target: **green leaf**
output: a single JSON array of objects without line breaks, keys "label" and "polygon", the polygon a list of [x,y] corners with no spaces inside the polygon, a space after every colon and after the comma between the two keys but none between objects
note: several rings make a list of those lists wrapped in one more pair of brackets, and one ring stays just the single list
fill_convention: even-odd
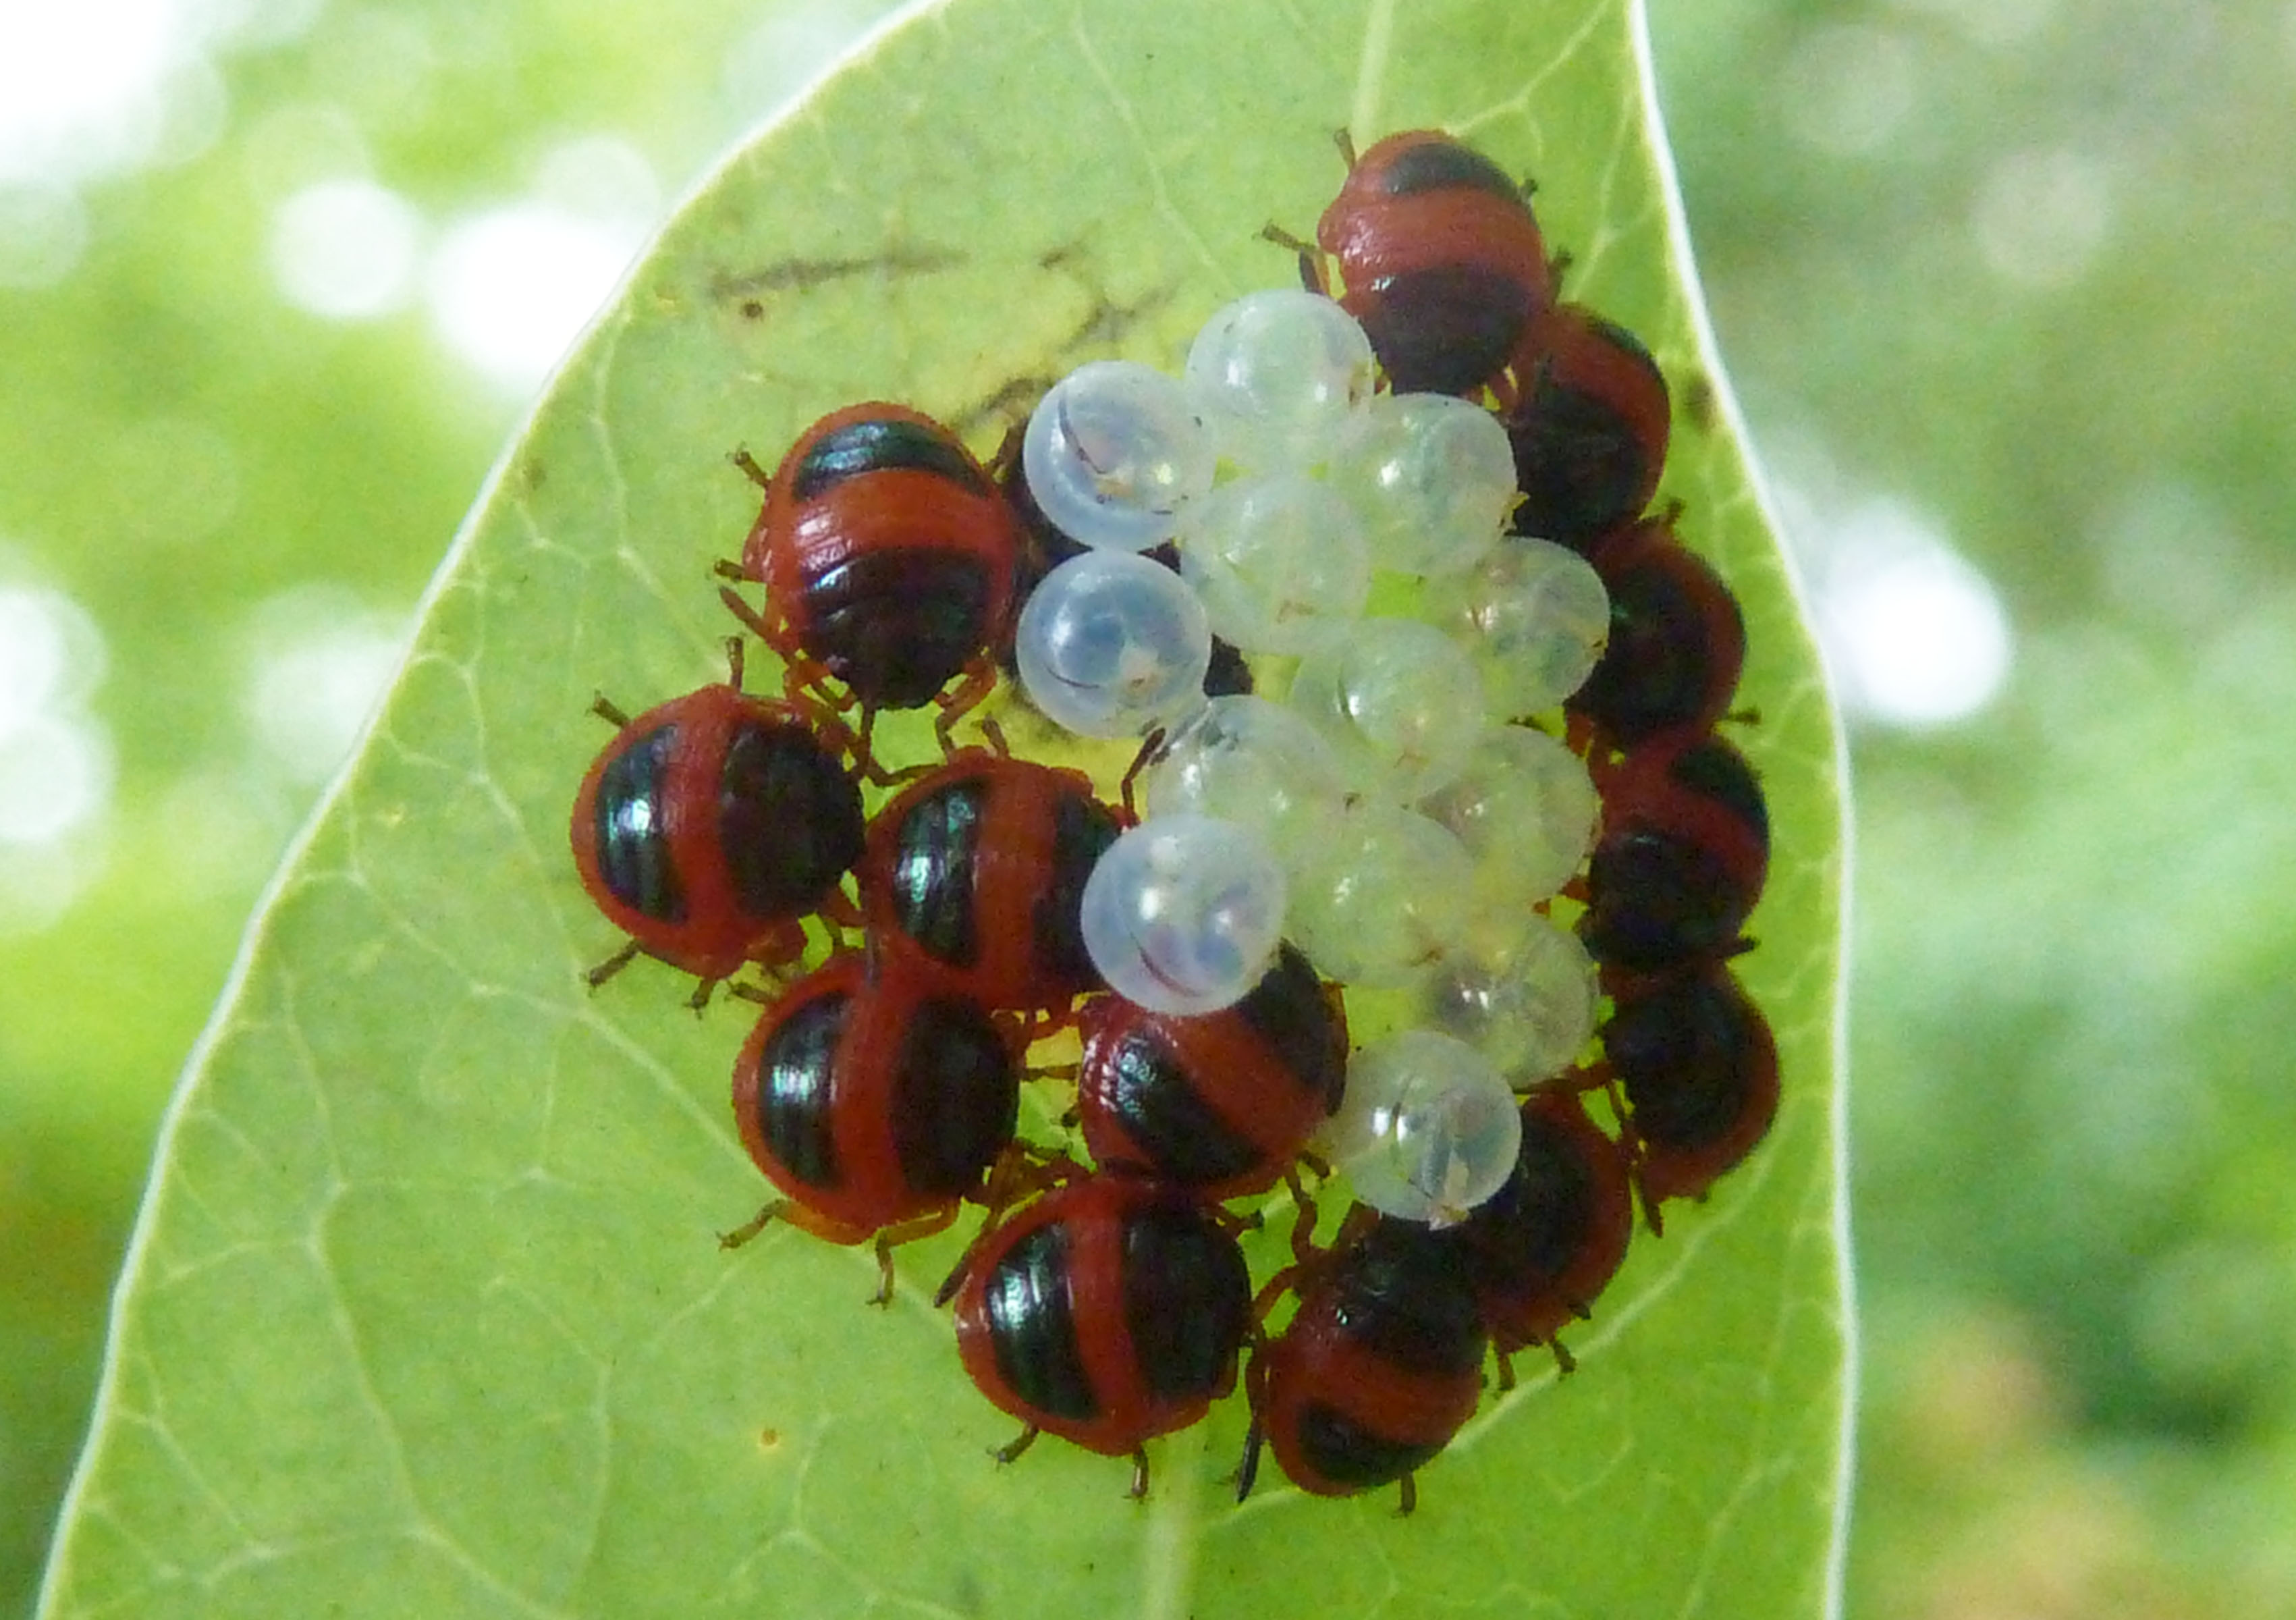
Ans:
[{"label": "green leaf", "polygon": [[[1439,0],[1302,12],[1279,4],[951,1],[881,35],[692,198],[565,369],[504,462],[434,586],[414,654],[366,743],[281,876],[176,1102],[122,1292],[100,1412],[50,1573],[45,1615],[989,1615],[1819,1614],[1833,1603],[1848,1400],[1836,1058],[1843,849],[1837,736],[1815,658],[1705,336],[1649,95],[1639,12],[1622,0]],[[1037,389],[1082,359],[1119,353],[1172,366],[1193,325],[1226,298],[1292,275],[1262,224],[1308,231],[1340,178],[1330,132],[1345,120],[1358,136],[1441,123],[1537,180],[1549,241],[1571,251],[1570,292],[1644,335],[1686,402],[1666,485],[1744,603],[1751,643],[1742,741],[1767,779],[1778,855],[1742,974],[1776,1024],[1789,1096],[1757,1158],[1637,1252],[1574,1344],[1576,1376],[1533,1364],[1423,1476],[1421,1512],[1398,1519],[1390,1495],[1322,1501],[1271,1481],[1239,1509],[1224,1487],[1245,1426],[1240,1399],[1155,1449],[1152,1501],[1126,1501],[1124,1465],[1050,1442],[1004,1469],[983,1455],[1013,1430],[965,1382],[930,1294],[959,1235],[906,1250],[893,1308],[869,1311],[870,1258],[781,1228],[730,1257],[711,1240],[762,1198],[724,1100],[741,1005],[687,1014],[676,976],[643,962],[594,997],[578,974],[617,943],[574,881],[564,834],[572,788],[604,732],[585,711],[595,688],[642,707],[721,673],[711,561],[737,548],[755,498],[726,455],[742,443],[767,459],[821,411],[857,398],[895,397],[961,424],[983,449]],[[882,734],[896,755],[924,745],[912,724]],[[1124,750],[1090,755],[1111,786]]]}]

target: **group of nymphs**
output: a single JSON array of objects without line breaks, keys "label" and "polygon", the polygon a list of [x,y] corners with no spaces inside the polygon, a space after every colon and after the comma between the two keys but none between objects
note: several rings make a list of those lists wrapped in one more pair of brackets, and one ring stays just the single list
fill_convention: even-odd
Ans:
[{"label": "group of nymphs", "polygon": [[[1152,788],[1144,818],[1133,789],[1013,754],[994,713],[1042,709],[1019,675],[1014,628],[1045,581],[1089,547],[1055,521],[1013,439],[987,465],[930,416],[882,401],[838,409],[807,430],[771,472],[738,453],[764,504],[722,595],[737,619],[727,678],[632,717],[599,699],[616,732],[578,788],[570,839],[582,884],[628,944],[589,975],[594,987],[641,953],[697,978],[766,1004],[733,1066],[736,1128],[777,1196],[729,1246],[778,1223],[878,1253],[881,1302],[893,1291],[892,1247],[949,1227],[968,1203],[988,1213],[945,1284],[963,1365],[987,1398],[1027,1426],[1003,1460],[1045,1431],[1134,1464],[1134,1493],[1148,1490],[1147,1440],[1196,1422],[1242,1378],[1251,1412],[1237,1494],[1250,1493],[1264,1446],[1300,1488],[1333,1496],[1414,1479],[1476,1410],[1489,1360],[1542,1345],[1570,1369],[1559,1330],[1587,1315],[1626,1255],[1637,1201],[1653,1234],[1669,1202],[1701,1197],[1768,1131],[1779,1096],[1770,1028],[1731,970],[1767,876],[1769,817],[1757,776],[1726,736],[1744,652],[1744,622],[1730,589],[1677,536],[1678,505],[1654,507],[1674,408],[1660,369],[1634,334],[1555,293],[1558,277],[1521,184],[1452,136],[1414,130],[1357,152],[1312,243],[1268,233],[1298,254],[1306,290],[1359,326],[1374,366],[1363,392],[1464,399],[1503,432],[1514,474],[1472,567],[1501,580],[1461,621],[1483,667],[1546,634],[1521,559],[1557,551],[1599,580],[1608,609],[1583,639],[1590,674],[1539,712],[1494,711],[1490,730],[1566,746],[1599,794],[1599,820],[1570,836],[1560,889],[1523,909],[1584,950],[1587,1021],[1532,1071],[1497,1059],[1510,1156],[1471,1201],[1452,1184],[1477,1146],[1447,1138],[1444,1079],[1414,1073],[1389,1098],[1349,1031],[1342,949],[1276,920],[1243,945],[1228,931],[1249,904],[1159,868],[1119,906],[1145,992],[1122,993],[1086,902],[1104,855],[1157,822],[1159,796],[1303,800],[1283,694],[1294,661],[1217,613],[1176,706],[1125,715],[1128,652],[1108,679]],[[1089,499],[1175,510],[1204,496],[1163,489],[1170,456],[1101,466],[1086,427],[1069,425]],[[1518,1052],[1536,996],[1451,974],[1468,1050]],[[1210,598],[1252,570],[1250,547],[1199,542],[1128,548]],[[932,710],[939,757],[890,769],[872,746],[883,711]],[[1172,952],[1237,956],[1244,976],[1212,1005],[1186,999]],[[1299,1209],[1280,1268],[1255,1284],[1238,1238],[1288,1201]],[[1365,1141],[1417,1177],[1419,1204],[1354,1202],[1378,1175]],[[1181,766],[1172,753],[1212,704],[1259,706]],[[1023,1087],[1053,1091],[1058,1140],[1020,1136]],[[769,696],[742,689],[750,638],[769,651],[778,679]],[[1472,846],[1495,789],[1454,826],[1488,871],[1510,851]],[[1286,863],[1303,843],[1261,828],[1235,838]],[[1175,907],[1205,934],[1176,946],[1157,932]],[[1334,817],[1363,810],[1342,759]]]}]

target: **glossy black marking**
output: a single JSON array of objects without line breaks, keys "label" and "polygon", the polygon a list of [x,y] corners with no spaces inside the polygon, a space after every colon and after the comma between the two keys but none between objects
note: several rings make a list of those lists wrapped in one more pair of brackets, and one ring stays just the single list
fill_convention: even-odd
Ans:
[{"label": "glossy black marking", "polygon": [[1051,883],[1034,909],[1034,962],[1041,982],[1081,991],[1101,987],[1103,982],[1084,945],[1081,931],[1081,897],[1095,864],[1122,831],[1114,811],[1086,794],[1063,792],[1054,808]]},{"label": "glossy black marking", "polygon": [[1760,1040],[1755,1026],[1762,1015],[1721,974],[1686,976],[1621,1006],[1603,1032],[1605,1052],[1626,1090],[1636,1131],[1653,1145],[1683,1151],[1702,1148],[1725,1139],[1740,1123],[1758,1073],[1753,1060]]},{"label": "glossy black marking", "polygon": [[895,417],[849,423],[816,440],[794,473],[792,496],[799,503],[814,499],[840,482],[871,473],[893,469],[906,469],[932,473],[978,494],[993,495],[993,487],[961,447],[945,434],[922,424]]},{"label": "glossy black marking", "polygon": [[1308,1468],[1332,1484],[1354,1489],[1365,1489],[1394,1481],[1426,1464],[1440,1452],[1449,1437],[1430,1443],[1396,1440],[1373,1433],[1328,1404],[1310,1402],[1302,1408],[1297,1424],[1298,1443]]},{"label": "glossy black marking", "polygon": [[972,882],[988,787],[980,777],[967,777],[947,785],[909,807],[898,831],[890,885],[894,913],[901,930],[934,958],[958,968],[971,968],[979,955]]},{"label": "glossy black marking", "polygon": [[1510,532],[1585,549],[1613,528],[1639,515],[1640,496],[1650,471],[1645,448],[1626,417],[1600,398],[1548,384],[1535,386],[1522,412],[1506,424],[1522,500],[1510,517]]},{"label": "glossy black marking", "polygon": [[1390,160],[1379,179],[1380,190],[1388,195],[1399,196],[1457,188],[1481,190],[1526,209],[1521,185],[1490,160],[1470,148],[1447,141],[1428,141],[1406,147]]},{"label": "glossy black marking", "polygon": [[987,1013],[969,1000],[950,997],[928,999],[916,1006],[901,1045],[892,1105],[892,1133],[905,1185],[916,1191],[955,1197],[978,1188],[987,1169],[1013,1139],[1017,1126],[1020,1075],[1009,1050]]},{"label": "glossy black marking", "polygon": [[926,704],[984,649],[989,636],[988,610],[995,586],[989,571],[978,558],[960,553],[923,549],[863,550],[807,579],[802,599],[807,648],[863,699],[882,708],[906,709]]},{"label": "glossy black marking", "polygon": [[1183,1401],[1210,1395],[1226,1380],[1248,1328],[1251,1307],[1251,1285],[1237,1244],[1193,1206],[1173,1204],[1149,1206],[1132,1214],[1125,1222],[1121,1248],[1124,1307],[1136,1363],[1151,1394],[1159,1401]]},{"label": "glossy black marking", "polygon": [[1461,1251],[1427,1227],[1383,1218],[1358,1246],[1342,1256],[1328,1281],[1339,1330],[1391,1364],[1415,1374],[1433,1377],[1459,1375],[1478,1368],[1486,1352],[1486,1336]]},{"label": "glossy black marking", "polygon": [[[1660,732],[1693,722],[1707,706],[1718,661],[1702,605],[1702,596],[1672,569],[1652,564],[1605,581],[1611,592],[1611,631],[1608,647],[1577,694],[1565,705],[1596,720],[1623,746],[1631,746]],[[1742,616],[1734,596],[1723,596],[1742,637]]]},{"label": "glossy black marking", "polygon": [[842,1180],[832,1127],[833,1065],[850,998],[840,991],[815,997],[789,1014],[764,1043],[759,1056],[757,1104],[760,1132],[776,1160],[804,1185],[828,1189]]},{"label": "glossy black marking", "polygon": [[600,776],[594,807],[596,856],[601,877],[615,898],[641,915],[664,923],[682,923],[688,916],[684,891],[670,852],[663,814],[663,788],[678,738],[678,727],[666,724],[628,744],[611,758]]},{"label": "glossy black marking", "polygon": [[1067,1282],[1070,1251],[1065,1229],[1055,1221],[1028,1233],[1005,1251],[985,1280],[983,1303],[996,1366],[1004,1383],[1028,1407],[1049,1416],[1081,1420],[1092,1419],[1100,1410],[1082,1363]]},{"label": "glossy black marking", "polygon": [[1261,1152],[1209,1107],[1189,1081],[1168,1041],[1153,1028],[1135,1026],[1109,1052],[1110,1081],[1103,1098],[1110,1114],[1147,1159],[1140,1167],[1169,1180],[1197,1188],[1245,1174],[1261,1163]]},{"label": "glossy black marking", "polygon": [[1741,752],[1718,739],[1710,738],[1680,752],[1669,767],[1669,776],[1685,787],[1726,807],[1739,824],[1755,835],[1765,853],[1769,849],[1769,825],[1767,802],[1758,777]]},{"label": "glossy black marking", "polygon": [[865,841],[865,823],[858,785],[801,723],[749,721],[734,731],[718,781],[718,815],[722,849],[739,902],[747,915],[763,917],[791,917],[812,909],[860,857]]},{"label": "glossy black marking", "polygon": [[1580,1142],[1558,1123],[1535,1109],[1522,1114],[1523,1137],[1516,1167],[1505,1183],[1455,1230],[1471,1256],[1479,1286],[1499,1294],[1532,1291],[1562,1274],[1578,1257],[1593,1226],[1597,1209],[1597,1181]]},{"label": "glossy black marking", "polygon": [[1395,393],[1424,391],[1464,394],[1487,383],[1511,358],[1534,311],[1533,292],[1518,277],[1500,270],[1469,265],[1447,265],[1374,278],[1364,289],[1350,288],[1349,306],[1355,310]]},{"label": "glossy black marking", "polygon": [[1638,972],[1649,972],[1725,951],[1735,940],[1756,896],[1743,893],[1721,858],[1684,839],[1658,832],[1635,831],[1603,841],[1590,862],[1587,877],[1589,905],[1578,925],[1581,940],[1596,960]]},{"label": "glossy black marking", "polygon": [[1323,1100],[1326,1114],[1337,1112],[1342,1098],[1348,1055],[1347,1033],[1343,1022],[1336,1017],[1318,977],[1304,955],[1285,942],[1263,980],[1235,1006],[1239,1017],[1271,1047],[1287,1077]]}]

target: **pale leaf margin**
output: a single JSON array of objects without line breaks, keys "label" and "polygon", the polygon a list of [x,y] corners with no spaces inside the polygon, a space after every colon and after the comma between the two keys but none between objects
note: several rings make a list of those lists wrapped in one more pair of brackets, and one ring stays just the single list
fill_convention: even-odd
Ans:
[{"label": "pale leaf margin", "polygon": [[[1831,774],[1839,797],[1835,817],[1838,842],[1831,1016],[1833,1088],[1827,1132],[1833,1164],[1832,1221],[1836,1258],[1837,1312],[1843,1360],[1836,1472],[1832,1498],[1833,1525],[1823,1583],[1826,1620],[1838,1620],[1843,1612],[1855,1494],[1857,1423],[1863,1363],[1851,1225],[1849,1112],[1849,978],[1856,838],[1850,757],[1841,708],[1830,694],[1824,705],[1832,750]],[[1702,289],[1671,142],[1668,134],[1650,33],[1647,0],[1628,0],[1628,18],[1641,103],[1648,126],[1652,160],[1658,169],[1669,238],[1689,299],[1688,314],[1700,358],[1713,382],[1717,413],[1734,441],[1765,525],[1779,544],[1783,578],[1803,625],[1816,623],[1809,585],[1790,546],[1758,447],[1728,378]],[[1820,649],[1818,668],[1831,684]]]}]

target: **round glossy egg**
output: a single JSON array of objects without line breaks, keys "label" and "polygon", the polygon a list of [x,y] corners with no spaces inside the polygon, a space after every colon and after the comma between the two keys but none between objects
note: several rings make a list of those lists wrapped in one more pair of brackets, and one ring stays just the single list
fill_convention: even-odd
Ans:
[{"label": "round glossy egg", "polygon": [[1534,714],[1552,708],[1582,687],[1608,642],[1611,624],[1610,595],[1594,568],[1578,554],[1549,541],[1512,538],[1464,572],[1429,583],[1425,602],[1430,616],[1468,649],[1482,678],[1494,715],[1508,718]]},{"label": "round glossy egg", "polygon": [[1371,617],[1357,622],[1301,660],[1287,703],[1331,742],[1350,788],[1390,803],[1411,803],[1445,786],[1459,774],[1486,719],[1480,680],[1467,654],[1434,627],[1414,620]]},{"label": "round glossy egg", "polygon": [[1518,1086],[1529,1086],[1553,1076],[1578,1059],[1595,1032],[1598,990],[1596,966],[1577,937],[1538,913],[1524,911],[1458,930],[1429,969],[1417,989],[1417,1012],[1427,1025],[1455,1036],[1473,1047]]},{"label": "round glossy egg", "polygon": [[1216,634],[1249,652],[1302,654],[1319,643],[1334,626],[1361,614],[1372,579],[1370,557],[1355,509],[1330,485],[1293,473],[1244,478],[1222,486],[1193,510],[1181,539],[1181,572],[1201,598]]},{"label": "round glossy egg", "polygon": [[1081,918],[1086,950],[1112,991],[1143,1007],[1160,1013],[1199,1014],[1218,1011],[1244,998],[1263,978],[1285,928],[1286,885],[1283,873],[1264,841],[1246,827],[1201,816],[1180,815],[1152,819],[1126,832],[1102,857],[1084,889]]},{"label": "round glossy egg", "polygon": [[1325,824],[1322,836],[1286,845],[1283,857],[1291,880],[1291,936],[1323,974],[1348,984],[1401,987],[1440,956],[1446,942],[1457,928],[1463,899],[1473,891],[1473,862],[1455,835],[1423,815],[1392,805],[1359,801]]},{"label": "round glossy egg", "polygon": [[1500,726],[1488,728],[1475,740],[1458,777],[1420,803],[1421,810],[1457,835],[1477,863],[1477,892],[1495,906],[1524,909],[1555,894],[1584,866],[1595,842],[1600,797],[1583,761],[1558,738],[1529,727]]},{"label": "round glossy egg", "polygon": [[1316,1139],[1362,1200],[1386,1215],[1437,1225],[1453,1225],[1505,1183],[1520,1156],[1521,1122],[1517,1100],[1494,1065],[1472,1048],[1447,1033],[1409,1029],[1365,1046],[1349,1062],[1342,1106]]},{"label": "round glossy egg", "polygon": [[1373,395],[1374,375],[1373,349],[1359,324],[1334,301],[1300,290],[1277,289],[1250,293],[1217,311],[1195,336],[1185,366],[1189,393],[1225,457],[1251,471],[1319,465],[1339,449],[1354,414]]},{"label": "round glossy egg", "polygon": [[1029,700],[1054,722],[1084,735],[1100,736],[1138,735],[1201,703],[1212,636],[1200,603],[1177,575],[1143,556],[1095,550],[1073,558],[1048,573],[1030,596],[1019,621],[1015,646],[1020,678]]},{"label": "round glossy egg", "polygon": [[1303,719],[1282,705],[1250,694],[1214,697],[1168,735],[1144,773],[1144,809],[1151,818],[1191,812],[1235,822],[1254,829],[1279,847],[1296,840],[1314,838],[1318,819],[1338,815],[1346,794],[1329,743]]},{"label": "round glossy egg", "polygon": [[1022,469],[1037,506],[1062,532],[1082,544],[1123,551],[1142,551],[1171,537],[1187,504],[1202,497],[1212,486],[1216,459],[1214,444],[1177,379],[1136,361],[1093,361],[1069,374],[1048,391],[1029,419],[1023,439]]},{"label": "round glossy egg", "polygon": [[1359,513],[1374,561],[1380,567],[1412,574],[1440,575],[1468,567],[1497,546],[1518,494],[1507,434],[1492,413],[1454,395],[1382,394],[1368,403],[1349,453],[1332,465],[1332,481]]}]

